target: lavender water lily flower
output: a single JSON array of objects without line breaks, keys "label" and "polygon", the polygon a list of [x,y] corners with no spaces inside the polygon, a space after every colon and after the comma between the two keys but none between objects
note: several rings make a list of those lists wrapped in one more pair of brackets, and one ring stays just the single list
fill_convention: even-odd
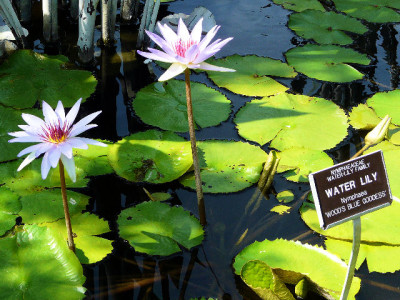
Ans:
[{"label": "lavender water lily flower", "polygon": [[193,69],[199,69],[215,71],[232,72],[236,70],[216,66],[205,62],[204,61],[217,53],[223,46],[229,42],[233,38],[228,38],[224,40],[218,39],[210,43],[221,26],[214,26],[201,40],[202,34],[202,23],[203,19],[201,18],[194,27],[190,34],[182,19],[179,20],[177,34],[165,24],[157,24],[160,31],[163,37],[148,31],[146,33],[163,51],[152,48],[148,48],[149,52],[137,51],[140,55],[150,59],[173,64],[167,70],[159,79],[159,81],[164,81],[172,78],[183,72],[188,68]]},{"label": "lavender water lily flower", "polygon": [[44,153],[41,166],[41,176],[45,180],[51,167],[56,168],[60,159],[64,165],[72,181],[75,182],[76,178],[75,166],[72,149],[74,148],[83,149],[87,149],[89,144],[101,146],[107,145],[92,139],[76,137],[81,133],[98,125],[89,123],[102,112],[100,111],[91,114],[85,117],[75,124],[73,124],[80,108],[81,99],[79,99],[66,115],[62,102],[59,101],[55,111],[44,100],[42,106],[43,110],[44,120],[30,114],[23,113],[22,116],[27,125],[18,125],[24,131],[12,132],[8,134],[16,138],[9,140],[10,143],[17,142],[38,142],[39,144],[27,147],[18,154],[18,158],[29,153],[29,154],[18,168],[18,172],[39,156]]}]

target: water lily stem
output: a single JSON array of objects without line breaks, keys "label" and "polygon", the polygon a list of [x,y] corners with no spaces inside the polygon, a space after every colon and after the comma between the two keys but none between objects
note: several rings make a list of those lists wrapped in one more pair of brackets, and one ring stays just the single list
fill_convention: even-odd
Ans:
[{"label": "water lily stem", "polygon": [[62,197],[64,210],[66,226],[68,235],[68,245],[69,249],[75,252],[75,247],[73,237],[72,228],[71,224],[69,211],[67,198],[66,187],[65,179],[64,166],[60,158],[59,163],[59,168],[60,178]]},{"label": "water lily stem", "polygon": [[355,155],[350,158],[351,159],[355,158],[359,156],[371,146],[370,144],[365,144]]},{"label": "water lily stem", "polygon": [[198,200],[198,206],[200,219],[200,223],[204,226],[206,223],[206,218],[204,200],[202,188],[202,182],[201,178],[199,162],[197,152],[197,147],[196,143],[195,130],[193,118],[192,101],[191,97],[190,74],[190,70],[186,67],[185,74],[186,97],[187,103],[187,109],[189,129],[189,133],[191,142],[191,146],[193,162],[195,178],[197,198]]}]

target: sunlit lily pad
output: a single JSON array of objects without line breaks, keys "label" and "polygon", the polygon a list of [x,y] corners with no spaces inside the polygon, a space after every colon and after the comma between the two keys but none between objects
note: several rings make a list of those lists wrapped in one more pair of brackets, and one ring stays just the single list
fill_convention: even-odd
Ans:
[{"label": "sunlit lily pad", "polygon": [[349,114],[349,121],[352,126],[357,129],[368,130],[372,130],[381,120],[376,114],[373,109],[369,108],[366,104],[359,104],[359,105],[353,108]]},{"label": "sunlit lily pad", "polygon": [[273,271],[266,263],[258,260],[252,260],[254,261],[249,261],[243,265],[240,275],[243,281],[262,299],[266,300],[270,299],[279,300],[293,300],[295,299],[289,290],[285,285]]},{"label": "sunlit lily pad", "polygon": [[326,11],[325,10],[321,3],[317,0],[273,0],[274,3],[281,5],[286,9],[287,9],[299,12],[309,9],[322,11]]},{"label": "sunlit lily pad", "polygon": [[39,227],[35,225],[27,226],[17,228],[16,233],[0,240],[0,271],[2,275],[2,279],[0,282],[0,298],[6,300],[25,299],[25,300],[48,299],[84,299],[85,288],[82,286],[85,281],[81,264],[73,252],[69,250],[65,242],[58,233],[44,227]]},{"label": "sunlit lily pad", "polygon": [[129,208],[122,211],[118,218],[119,232],[121,237],[127,240],[134,247],[136,251],[154,255],[161,255],[166,256],[181,251],[180,246],[189,249],[200,244],[204,236],[204,232],[198,220],[192,216],[181,207],[171,207],[167,204],[159,202],[153,202],[152,201],[142,203],[134,207]]},{"label": "sunlit lily pad", "polygon": [[279,192],[276,196],[276,197],[279,202],[285,203],[289,203],[293,201],[294,200],[294,196],[293,192],[288,190],[286,190]]},{"label": "sunlit lily pad", "polygon": [[99,140],[99,141],[109,146],[105,147],[94,145],[88,145],[89,149],[74,149],[74,158],[76,167],[84,171],[86,176],[95,176],[100,175],[109,174],[114,172],[108,160],[108,149],[110,145],[113,145],[113,143],[103,140]]},{"label": "sunlit lily pad", "polygon": [[307,39],[312,39],[318,43],[323,44],[335,44],[344,45],[352,43],[353,39],[345,33],[348,32],[363,34],[368,30],[361,22],[354,18],[333,12],[325,12],[314,10],[307,10],[302,12],[293,14],[290,15],[288,24],[289,28],[296,32],[297,35]]},{"label": "sunlit lily pad", "polygon": [[280,215],[282,215],[286,213],[289,213],[289,211],[291,207],[284,205],[278,205],[271,208],[271,210],[269,211],[277,213]]},{"label": "sunlit lily pad", "polygon": [[[226,193],[239,191],[250,186],[258,181],[263,165],[267,159],[267,154],[260,148],[243,142],[239,142],[222,140],[212,140],[208,141],[198,141],[198,147],[201,157],[200,161],[201,177],[203,184],[203,191],[211,193]],[[185,186],[195,189],[195,181],[194,174],[188,174],[181,179],[181,183]]]},{"label": "sunlit lily pad", "polygon": [[208,71],[208,75],[218,86],[223,87],[235,93],[250,96],[267,96],[286,91],[288,88],[268,76],[291,78],[295,77],[297,73],[291,67],[279,60],[252,55],[244,56],[235,55],[220,59],[213,60],[209,63],[223,67],[234,69],[237,72],[222,72]]},{"label": "sunlit lily pad", "polygon": [[82,70],[73,70],[65,56],[50,56],[44,55],[28,50],[19,50],[12,54],[0,67],[0,103],[9,106],[19,108],[32,108],[36,102],[44,100],[54,108],[57,104],[58,100],[62,100],[65,107],[70,107],[80,98],[87,99],[95,90],[97,81],[91,72]]},{"label": "sunlit lily pad", "polygon": [[19,196],[13,192],[9,190],[2,185],[0,188],[0,236],[4,234],[13,227],[16,223],[16,219],[21,209],[21,204],[19,200]]},{"label": "sunlit lily pad", "polygon": [[400,3],[396,1],[390,0],[332,0],[335,4],[336,9],[354,17],[361,19],[364,19],[370,22],[382,23],[393,22],[400,22],[400,15],[393,9],[400,9]]},{"label": "sunlit lily pad", "polygon": [[354,50],[333,45],[315,45],[307,44],[306,46],[293,48],[286,52],[286,57],[289,65],[293,66],[296,70],[312,78],[325,81],[336,82],[350,82],[358,79],[362,79],[364,75],[353,67],[349,65],[349,63],[356,64],[367,65],[371,62],[366,55],[359,53]]},{"label": "sunlit lily pad", "polygon": [[284,172],[283,175],[287,180],[298,182],[308,182],[308,176],[309,174],[331,166],[334,164],[332,159],[324,152],[319,150],[314,150],[302,148],[291,148],[280,153],[281,159],[276,172],[280,173]]},{"label": "sunlit lily pad", "polygon": [[292,148],[294,147],[321,150],[329,149],[335,146],[347,136],[347,117],[342,109],[330,101],[320,98],[282,93],[272,97],[265,97],[259,100],[255,99],[245,105],[237,114],[235,120],[240,135],[245,138],[263,145],[272,140],[271,147],[281,150]]},{"label": "sunlit lily pad", "polygon": [[136,133],[123,139],[109,147],[108,157],[111,165],[118,175],[128,180],[135,182],[141,182],[162,183],[172,181],[180,177],[191,167],[193,163],[191,153],[190,143],[181,137],[171,132],[165,132],[154,130]]},{"label": "sunlit lily pad", "polygon": [[367,105],[373,108],[376,113],[378,117],[383,118],[388,114],[392,119],[392,124],[400,125],[400,105],[399,101],[400,97],[400,90],[394,90],[387,92],[381,92],[377,93],[367,100]]},{"label": "sunlit lily pad", "polygon": [[[147,86],[140,90],[133,101],[133,107],[136,113],[141,119],[145,123],[167,130],[178,132],[183,132],[188,131],[188,123],[186,99],[185,82],[176,80],[170,80],[162,84],[162,89],[157,86],[161,83],[154,83]],[[191,86],[193,109],[193,117],[196,125],[203,128],[217,125],[224,121],[229,117],[230,111],[230,101],[223,95],[219,92],[203,84],[192,82]]]},{"label": "sunlit lily pad", "polygon": [[[113,250],[112,244],[111,246],[112,241],[96,236],[109,232],[110,230],[108,222],[93,214],[87,212],[82,214],[80,213],[76,214],[71,217],[72,230],[75,236],[74,238],[74,242],[76,246],[76,254],[82,264],[89,264],[97,262],[101,260]],[[64,218],[55,222],[42,224],[42,226],[46,226],[54,229],[62,234],[66,244],[67,238],[67,234],[65,222]]]},{"label": "sunlit lily pad", "polygon": [[[308,245],[297,242],[278,239],[273,241],[265,240],[261,242],[255,242],[244,249],[235,257],[235,261],[233,265],[235,273],[239,275],[243,267],[248,261],[259,260],[265,262],[285,283],[296,284],[305,277],[310,283],[310,290],[316,292],[329,299],[339,299],[347,269],[346,264],[338,257],[328,252],[321,247]],[[360,290],[360,279],[354,276],[348,299],[354,299],[355,295]]]},{"label": "sunlit lily pad", "polygon": [[[28,224],[48,222],[53,222],[64,217],[63,203],[60,189],[46,189],[46,190],[35,192],[20,198],[22,208],[19,214],[22,218],[23,223]],[[67,194],[70,214],[73,215],[84,210],[88,203],[89,197],[85,195],[72,191],[67,190]]]},{"label": "sunlit lily pad", "polygon": [[[400,203],[393,201],[392,205],[386,207],[365,215],[361,216],[362,230],[361,237],[362,241],[370,243],[377,242],[389,245],[400,245],[400,228],[397,226],[393,226],[393,220],[397,220],[400,216]],[[301,218],[311,229],[323,235],[337,239],[352,241],[353,237],[353,226],[352,222],[346,222],[326,230],[322,230],[320,227],[316,211],[313,205],[305,202],[300,209]]]}]

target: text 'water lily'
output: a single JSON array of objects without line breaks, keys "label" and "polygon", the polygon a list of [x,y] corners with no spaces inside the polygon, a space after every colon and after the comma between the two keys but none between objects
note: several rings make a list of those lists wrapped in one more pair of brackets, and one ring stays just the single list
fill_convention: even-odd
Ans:
[{"label": "text 'water lily'", "polygon": [[76,178],[75,166],[72,148],[87,149],[89,144],[103,146],[107,145],[92,139],[76,137],[81,133],[98,125],[89,123],[102,112],[100,111],[91,114],[85,117],[74,125],[73,124],[80,108],[81,99],[79,99],[66,115],[62,102],[59,101],[55,111],[44,100],[42,106],[43,110],[44,120],[30,114],[22,114],[22,117],[28,125],[18,125],[24,131],[12,132],[8,134],[15,137],[8,142],[38,142],[39,144],[27,147],[18,154],[18,157],[30,153],[21,164],[18,169],[18,172],[39,156],[44,153],[41,168],[42,179],[46,178],[51,167],[55,168],[57,166],[60,158],[65,167],[71,180],[75,182]]},{"label": "text 'water lily'", "polygon": [[201,18],[194,27],[190,34],[182,19],[179,20],[177,34],[165,24],[157,23],[159,29],[163,37],[148,31],[146,33],[163,51],[152,48],[147,49],[151,52],[136,51],[141,55],[147,58],[172,64],[164,74],[159,78],[159,81],[164,81],[172,78],[183,72],[188,68],[227,72],[234,72],[235,70],[212,65],[204,61],[217,53],[225,44],[229,42],[233,38],[228,38],[224,40],[218,39],[210,43],[221,26],[214,26],[201,40],[202,32],[202,23],[203,19]]}]

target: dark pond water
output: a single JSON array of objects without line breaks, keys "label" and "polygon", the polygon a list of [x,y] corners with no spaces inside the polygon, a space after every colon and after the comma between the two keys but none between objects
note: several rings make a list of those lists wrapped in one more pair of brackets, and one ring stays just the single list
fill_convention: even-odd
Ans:
[{"label": "dark pond water", "polygon": [[[205,239],[201,246],[166,258],[154,257],[136,253],[130,245],[118,237],[116,219],[121,210],[147,200],[142,188],[146,187],[150,192],[167,191],[173,195],[172,205],[180,205],[197,216],[196,192],[182,188],[177,182],[161,185],[150,185],[134,184],[112,175],[93,178],[87,188],[80,191],[92,197],[87,210],[108,220],[113,232],[105,237],[113,240],[114,251],[102,261],[93,265],[84,266],[88,299],[186,299],[203,296],[221,299],[258,299],[234,274],[231,261],[241,249],[257,240],[282,238],[322,245],[323,238],[310,231],[300,218],[298,211],[304,195],[309,189],[308,185],[289,183],[278,176],[274,180],[273,191],[253,215],[243,216],[244,208],[255,191],[253,187],[237,193],[222,195],[205,194],[207,222]],[[118,22],[115,47],[111,49],[95,47],[96,62],[86,68],[93,71],[99,82],[96,92],[84,106],[89,111],[102,109],[103,113],[96,119],[99,126],[88,134],[92,137],[115,141],[132,133],[150,128],[142,123],[133,113],[131,103],[139,89],[156,80],[135,53],[137,25],[122,25]],[[162,5],[159,16],[180,12],[190,14],[195,7],[204,6],[212,12],[221,28],[219,37],[235,37],[232,41],[218,53],[217,58],[234,54],[252,54],[285,60],[284,53],[289,49],[304,42],[286,27],[288,11],[267,0],[220,0],[214,1],[184,0]],[[326,98],[347,109],[363,101],[372,93],[399,88],[399,24],[370,25],[370,31],[356,42],[355,48],[369,55],[372,59],[371,65],[362,69],[370,79],[347,84],[324,83],[299,75],[293,80],[280,80],[294,92]],[[356,274],[363,280],[357,299],[400,299],[400,273],[389,274],[369,273],[365,263]],[[238,109],[251,99],[217,88],[204,73],[192,75],[191,80],[204,83],[221,91],[232,101],[232,116],[220,126],[198,130],[197,139],[227,139],[240,140],[232,120]],[[60,21],[61,49],[56,51],[75,60],[77,33],[77,26],[61,16]],[[329,153],[336,161],[342,161],[349,158],[360,144],[361,138],[356,132],[350,131],[347,139]],[[35,2],[33,23],[30,27],[32,46],[37,52],[55,52],[41,43],[41,2]],[[291,213],[280,216],[269,211],[278,203],[273,193],[288,189],[294,192],[296,199],[291,205]],[[240,245],[234,245],[246,228],[249,232]],[[100,29],[96,28],[95,39],[100,39]],[[159,76],[163,70],[155,68],[155,75]],[[308,299],[319,299],[311,294]]]}]

